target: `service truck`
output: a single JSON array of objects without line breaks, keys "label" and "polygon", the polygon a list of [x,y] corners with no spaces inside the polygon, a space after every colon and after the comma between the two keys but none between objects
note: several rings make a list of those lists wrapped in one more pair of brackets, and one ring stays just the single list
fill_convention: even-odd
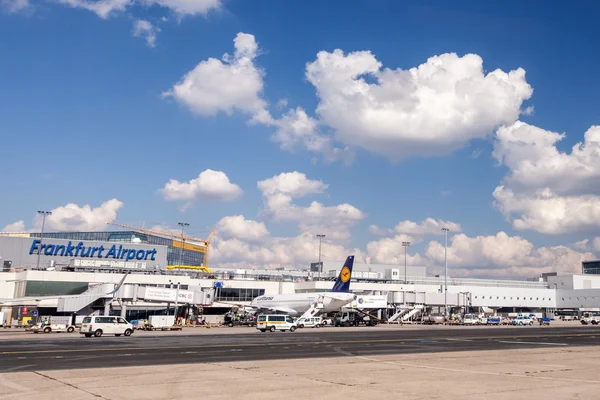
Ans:
[{"label": "service truck", "polygon": [[51,316],[49,317],[42,317],[37,324],[33,325],[30,329],[33,333],[37,333],[41,332],[45,333],[56,332],[66,332],[71,333],[75,331],[75,326],[71,324],[71,316]]}]

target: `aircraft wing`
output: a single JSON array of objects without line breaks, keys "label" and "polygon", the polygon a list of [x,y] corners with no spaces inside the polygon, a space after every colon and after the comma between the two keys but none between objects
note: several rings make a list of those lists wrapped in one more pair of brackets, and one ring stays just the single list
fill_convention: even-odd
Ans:
[{"label": "aircraft wing", "polygon": [[277,313],[296,314],[297,312],[298,311],[289,308],[279,307],[262,307],[258,309],[268,312]]},{"label": "aircraft wing", "polygon": [[15,298],[0,298],[0,304],[12,303],[24,301],[37,301],[55,299],[77,298],[88,297],[101,297],[111,295],[115,293],[120,289],[124,282],[127,276],[131,272],[127,272],[121,280],[117,285],[114,290],[100,295],[96,294],[89,294],[67,295],[62,295],[40,296],[34,296]]},{"label": "aircraft wing", "polygon": [[340,293],[339,295],[336,293],[324,293],[319,295],[341,301],[346,301],[349,303],[356,299],[356,296],[352,297],[354,298],[350,298],[346,295],[347,296],[343,296],[347,293]]},{"label": "aircraft wing", "polygon": [[249,308],[253,309],[257,311],[277,313],[281,313],[294,314],[298,311],[288,308],[280,307],[269,307],[250,305],[245,305],[237,303],[218,301],[218,303],[225,304],[242,308]]}]

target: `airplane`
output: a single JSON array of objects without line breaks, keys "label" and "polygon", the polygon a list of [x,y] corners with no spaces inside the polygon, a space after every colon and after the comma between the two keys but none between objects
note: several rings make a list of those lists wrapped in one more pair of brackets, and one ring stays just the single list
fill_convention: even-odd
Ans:
[{"label": "airplane", "polygon": [[33,296],[17,298],[0,298],[0,304],[9,304],[21,302],[39,301],[43,300],[58,299],[76,298],[95,297],[100,297],[109,296],[117,292],[121,287],[130,271],[128,271],[117,285],[114,290],[100,295],[96,294],[63,295],[39,296]]},{"label": "airplane", "polygon": [[343,307],[355,300],[357,296],[349,291],[351,277],[354,260],[354,255],[348,257],[341,270],[331,291],[327,292],[298,293],[290,294],[282,294],[266,296],[260,296],[253,299],[249,305],[243,305],[236,304],[236,306],[254,309],[256,312],[265,313],[286,314],[290,316],[301,316],[307,311],[317,302],[321,302],[324,307],[319,309],[321,313],[325,313],[338,311]]}]

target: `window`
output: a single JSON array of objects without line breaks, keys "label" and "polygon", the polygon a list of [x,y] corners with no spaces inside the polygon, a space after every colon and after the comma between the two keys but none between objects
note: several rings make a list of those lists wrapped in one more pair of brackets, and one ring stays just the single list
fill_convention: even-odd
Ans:
[{"label": "window", "polygon": [[215,301],[251,301],[256,297],[264,295],[265,290],[263,289],[232,288],[219,288],[215,296]]}]

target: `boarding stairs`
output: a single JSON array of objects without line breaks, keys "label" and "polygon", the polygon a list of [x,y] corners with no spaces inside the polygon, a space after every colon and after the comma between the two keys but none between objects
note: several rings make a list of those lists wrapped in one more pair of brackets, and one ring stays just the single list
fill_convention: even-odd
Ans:
[{"label": "boarding stairs", "polygon": [[401,320],[403,321],[407,321],[414,316],[419,313],[423,311],[424,307],[424,305],[420,304],[418,305],[417,305],[411,310],[407,314],[403,315]]},{"label": "boarding stairs", "polygon": [[396,313],[389,318],[387,322],[395,322],[404,315],[413,309],[413,307],[407,306],[400,306],[399,308],[398,306]]},{"label": "boarding stairs", "polygon": [[105,297],[108,292],[114,290],[115,285],[111,283],[104,283],[89,287],[87,290],[76,297],[70,298],[58,298],[57,312],[77,312],[99,299]]},{"label": "boarding stairs", "polygon": [[315,302],[311,304],[310,308],[302,314],[299,318],[310,318],[315,316],[322,311],[324,307],[323,298],[324,297],[320,296],[319,297]]}]

